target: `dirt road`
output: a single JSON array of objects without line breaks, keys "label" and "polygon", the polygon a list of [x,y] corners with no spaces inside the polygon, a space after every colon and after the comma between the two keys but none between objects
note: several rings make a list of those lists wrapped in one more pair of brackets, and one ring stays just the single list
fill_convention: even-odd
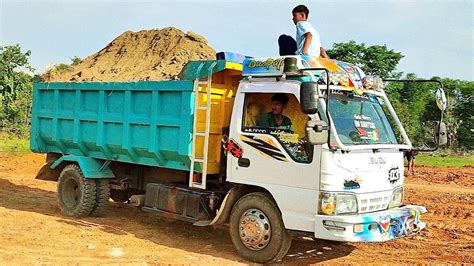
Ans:
[{"label": "dirt road", "polygon": [[[34,180],[34,176],[44,162],[43,156],[30,154],[23,156],[6,156],[0,154],[0,264],[35,263],[51,263],[55,264],[74,263],[88,264],[107,263],[143,264],[148,263],[197,264],[248,264],[234,250],[226,227],[208,228],[195,227],[189,224],[144,213],[138,209],[122,204],[110,202],[108,216],[104,218],[71,219],[62,215],[56,202],[56,182]],[[474,262],[474,166],[459,168],[418,168],[418,177],[408,177],[406,184],[405,202],[427,206],[428,212],[423,218],[427,224],[427,228],[418,235],[383,243],[344,243],[299,239],[294,241],[292,247],[282,263],[294,264],[299,263],[310,264],[323,262],[336,263],[419,263]]]}]

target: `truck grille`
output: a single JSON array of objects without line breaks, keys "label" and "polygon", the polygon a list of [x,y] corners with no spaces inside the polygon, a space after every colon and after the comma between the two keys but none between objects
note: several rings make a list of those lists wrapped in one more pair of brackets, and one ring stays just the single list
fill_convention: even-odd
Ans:
[{"label": "truck grille", "polygon": [[373,212],[376,211],[383,210],[387,208],[390,202],[391,191],[387,192],[383,192],[371,193],[362,194],[358,195],[358,199],[359,213]]}]

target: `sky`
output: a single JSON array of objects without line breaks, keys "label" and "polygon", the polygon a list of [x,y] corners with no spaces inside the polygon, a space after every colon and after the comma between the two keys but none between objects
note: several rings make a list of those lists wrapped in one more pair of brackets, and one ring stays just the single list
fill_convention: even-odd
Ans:
[{"label": "sky", "polygon": [[84,58],[102,49],[116,37],[127,30],[135,31],[173,26],[184,31],[192,31],[207,38],[211,46],[218,51],[228,51],[257,57],[278,56],[277,38],[282,34],[295,35],[295,27],[291,20],[291,11],[297,4],[306,4],[310,10],[309,21],[319,33],[324,47],[328,49],[335,43],[353,40],[367,45],[386,44],[388,48],[400,52],[405,56],[397,67],[399,71],[415,73],[420,77],[429,78],[436,76],[474,81],[474,21],[473,0],[448,0],[388,1],[378,0],[266,1],[259,0],[251,1],[160,1],[62,0],[24,1],[0,0],[0,46],[19,44],[23,50],[31,50],[30,63],[40,73],[53,64],[70,62],[70,58],[77,56]]}]

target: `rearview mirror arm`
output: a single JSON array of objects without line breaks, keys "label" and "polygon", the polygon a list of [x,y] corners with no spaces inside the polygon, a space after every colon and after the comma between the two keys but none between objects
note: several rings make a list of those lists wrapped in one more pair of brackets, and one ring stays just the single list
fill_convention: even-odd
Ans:
[{"label": "rearview mirror arm", "polygon": [[329,70],[326,68],[303,68],[302,71],[324,71],[326,74],[326,94],[325,98],[326,108],[326,112],[325,110],[327,121],[328,137],[327,142],[329,150],[338,150],[331,146],[330,138],[331,134],[330,130],[331,126],[331,121],[329,111],[329,99],[330,91],[329,87],[330,85]]},{"label": "rearview mirror arm", "polygon": [[[419,80],[411,79],[383,79],[384,82],[391,82],[410,83],[435,83],[439,84],[440,88],[444,91],[443,83],[439,80],[431,80],[417,79]],[[428,149],[417,149],[417,151],[426,152],[431,152],[436,151],[439,147],[439,141],[436,141],[436,145],[434,148]],[[444,110],[441,110],[440,115],[440,120],[437,126],[437,132],[440,132],[441,124],[444,114]]]}]

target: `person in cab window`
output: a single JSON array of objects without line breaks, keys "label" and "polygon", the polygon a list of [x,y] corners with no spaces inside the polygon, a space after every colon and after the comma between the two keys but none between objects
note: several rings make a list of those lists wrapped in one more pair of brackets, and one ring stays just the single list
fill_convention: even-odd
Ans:
[{"label": "person in cab window", "polygon": [[283,93],[277,93],[272,96],[271,111],[262,115],[258,122],[258,126],[261,127],[278,129],[287,130],[292,130],[292,124],[291,120],[287,116],[283,115],[283,111],[287,106],[289,99],[287,95]]}]

